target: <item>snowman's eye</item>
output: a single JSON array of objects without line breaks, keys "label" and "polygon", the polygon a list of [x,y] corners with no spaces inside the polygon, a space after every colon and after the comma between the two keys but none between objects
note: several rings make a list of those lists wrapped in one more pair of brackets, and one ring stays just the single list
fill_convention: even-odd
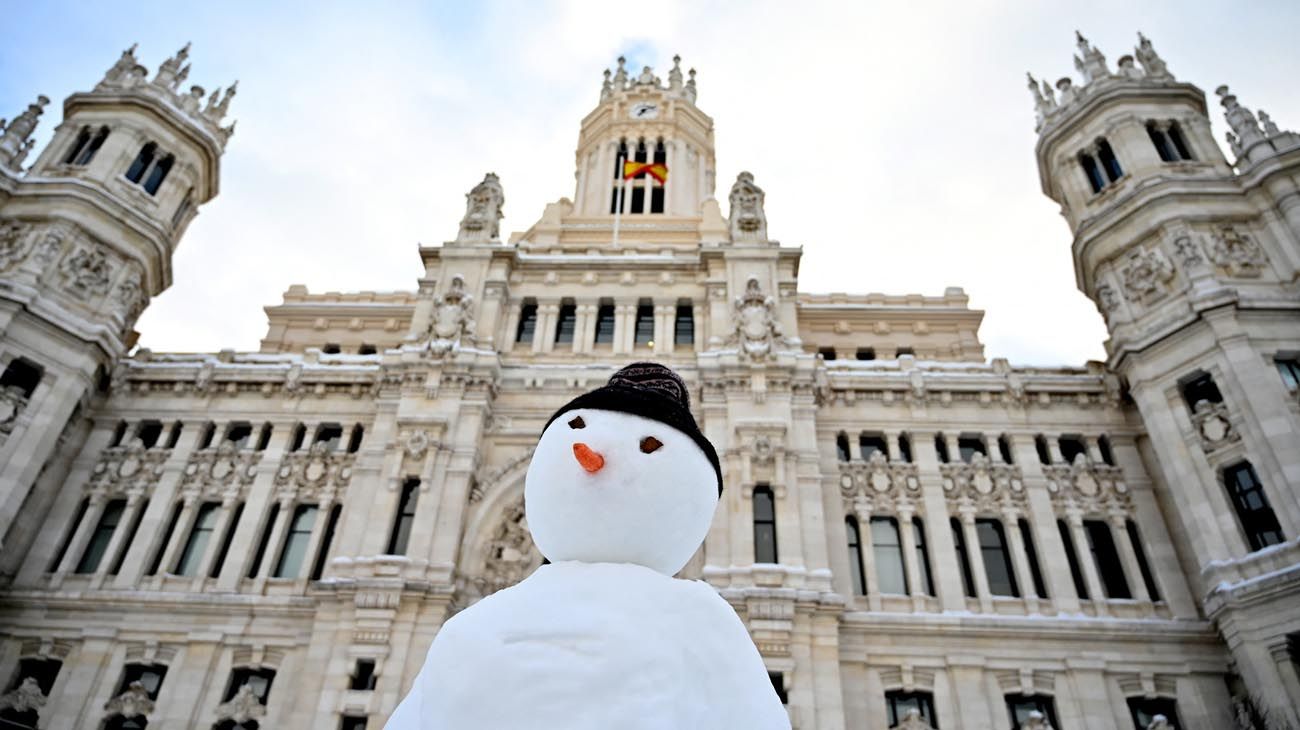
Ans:
[{"label": "snowman's eye", "polygon": [[585,422],[579,415],[570,420],[567,424],[573,429],[580,429],[585,428]]},{"label": "snowman's eye", "polygon": [[647,436],[640,441],[640,450],[644,453],[651,453],[657,450],[663,446],[662,442],[652,436]]}]

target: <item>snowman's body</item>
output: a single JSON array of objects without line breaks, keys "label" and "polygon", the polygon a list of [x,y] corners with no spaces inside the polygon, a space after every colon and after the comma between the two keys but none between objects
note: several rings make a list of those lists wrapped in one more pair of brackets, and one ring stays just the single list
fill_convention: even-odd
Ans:
[{"label": "snowman's body", "polygon": [[690,416],[686,386],[673,371],[649,362],[620,369],[605,387],[579,397],[560,410],[544,430],[527,473],[525,488],[526,517],[537,548],[552,561],[516,586],[494,593],[448,621],[438,632],[411,690],[387,723],[388,730],[686,730],[788,730],[789,721],[748,632],[731,607],[706,583],[672,579],[697,549],[709,528],[722,486],[717,454]]},{"label": "snowman's body", "polygon": [[789,727],[785,712],[772,690],[759,655],[736,613],[709,585],[700,582],[674,579],[644,567],[626,564],[564,562],[545,566],[518,585],[491,595],[443,626],[409,695],[390,722],[389,728],[494,728],[659,730],[697,728],[762,730]]}]

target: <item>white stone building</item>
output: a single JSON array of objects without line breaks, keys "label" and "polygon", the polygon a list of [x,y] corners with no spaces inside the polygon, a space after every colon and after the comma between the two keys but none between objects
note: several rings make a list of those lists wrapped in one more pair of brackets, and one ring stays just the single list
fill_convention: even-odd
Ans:
[{"label": "white stone building", "polygon": [[[1107,318],[1107,363],[1027,369],[986,357],[977,334],[982,315],[957,287],[937,296],[800,292],[800,249],[769,239],[762,191],[746,173],[731,187],[726,218],[715,196],[713,122],[696,103],[695,73],[607,72],[596,107],[580,123],[575,194],[549,205],[531,229],[501,237],[502,186],[491,173],[472,190],[455,240],[418,250],[424,267],[412,292],[313,293],[294,285],[271,307],[261,351],[188,355],[133,350],[135,316],[171,282],[171,253],[201,204],[217,195],[230,90],[181,92],[187,49],[162,65],[152,80],[128,50],[94,90],[69,96],[52,143],[22,167],[44,98],[3,127],[0,143],[0,728],[379,728],[407,689],[442,621],[482,596],[521,579],[540,563],[523,521],[523,476],[542,424],[556,408],[634,358],[667,362],[691,383],[697,418],[723,458],[726,488],[707,542],[683,573],[713,584],[747,623],[798,728],[1185,728],[1189,730],[1296,726],[1300,652],[1300,139],[1220,90],[1236,161],[1225,160],[1211,136],[1205,94],[1172,76],[1146,39],[1114,69],[1080,37],[1080,82],[1030,83],[1039,116],[1038,160],[1044,193],[1060,203],[1072,232],[1078,284]],[[619,188],[620,153],[669,168],[666,185],[644,175]]]}]

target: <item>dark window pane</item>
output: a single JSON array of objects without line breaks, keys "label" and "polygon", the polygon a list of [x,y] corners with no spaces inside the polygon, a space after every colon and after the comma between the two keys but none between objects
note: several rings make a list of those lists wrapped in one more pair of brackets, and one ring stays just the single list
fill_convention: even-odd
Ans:
[{"label": "dark window pane", "polygon": [[404,483],[396,517],[390,537],[387,554],[396,555],[405,555],[419,497],[420,479],[409,476]]},{"label": "dark window pane", "polygon": [[927,692],[910,692],[897,690],[886,692],[887,727],[893,727],[903,722],[907,718],[909,711],[915,711],[923,721],[933,728],[938,728],[937,717],[934,710],[933,695]]},{"label": "dark window pane", "polygon": [[341,513],[342,504],[334,504],[330,511],[310,575],[310,580],[319,580],[322,575]]},{"label": "dark window pane", "polygon": [[214,578],[219,576],[227,557],[240,520],[244,509],[244,503],[240,502],[235,507],[230,520],[227,526],[219,549],[209,573],[209,577]]},{"label": "dark window pane", "polygon": [[963,527],[958,518],[950,518],[950,525],[954,542],[956,555],[961,572],[966,597],[975,597],[976,593],[966,545]]},{"label": "dark window pane", "polygon": [[778,563],[777,549],[774,496],[770,488],[763,484],[755,488],[753,494],[755,563]]},{"label": "dark window pane", "polygon": [[855,517],[849,516],[845,518],[851,578],[855,595],[866,595],[865,575],[863,568],[861,549],[861,537],[858,523]]},{"label": "dark window pane", "polygon": [[125,510],[127,500],[121,499],[116,499],[108,502],[105,506],[83,554],[76,568],[76,573],[83,574],[96,572],[108,549],[109,544]]},{"label": "dark window pane", "polygon": [[875,359],[875,352],[873,348],[858,348],[855,352],[855,359],[861,361],[869,361]]},{"label": "dark window pane", "polygon": [[614,339],[615,329],[615,308],[613,304],[602,304],[598,307],[594,339],[595,344],[605,344],[612,343]]},{"label": "dark window pane", "polygon": [[1060,726],[1056,718],[1053,698],[1047,696],[1039,695],[1007,695],[1006,700],[1009,713],[1011,717],[1013,730],[1020,730],[1034,712],[1040,713],[1052,727],[1059,730]]},{"label": "dark window pane", "polygon": [[1084,521],[1084,526],[1091,552],[1107,597],[1114,599],[1128,599],[1132,597],[1118,552],[1109,525],[1105,522],[1094,520]]},{"label": "dark window pane", "polygon": [[925,539],[924,524],[920,517],[913,517],[912,520],[919,579],[921,583],[921,590],[927,595],[935,595],[929,568],[928,552]]},{"label": "dark window pane", "polygon": [[168,174],[174,163],[174,156],[168,155],[160,160],[153,167],[143,185],[146,192],[151,195],[155,195]]},{"label": "dark window pane", "polygon": [[274,577],[284,577],[297,578],[301,572],[318,509],[316,505],[299,505],[295,510],[289,528],[287,537],[274,573]]},{"label": "dark window pane", "polygon": [[1071,530],[1064,520],[1058,520],[1057,525],[1069,565],[1077,597],[1081,599],[1089,599],[1089,594],[1079,561]]},{"label": "dark window pane", "polygon": [[990,591],[994,595],[1019,597],[1019,593],[1003,528],[1000,521],[992,519],[981,519],[976,521],[976,528]]},{"label": "dark window pane", "polygon": [[1195,410],[1196,404],[1203,400],[1213,403],[1221,403],[1223,398],[1212,377],[1206,373],[1199,373],[1182,383],[1180,388],[1184,401],[1190,410]]},{"label": "dark window pane", "polygon": [[1078,456],[1086,456],[1086,447],[1081,437],[1071,436],[1062,436],[1059,440],[1059,446],[1064,461],[1069,464],[1072,464]]},{"label": "dark window pane", "polygon": [[522,343],[531,343],[533,339],[536,326],[537,314],[537,305],[529,303],[522,305],[519,322],[517,328],[515,341]]},{"label": "dark window pane", "polygon": [[84,517],[89,505],[89,498],[83,498],[79,504],[78,508],[72,520],[68,526],[53,559],[47,568],[47,572],[53,572],[58,569]]},{"label": "dark window pane", "polygon": [[147,571],[145,575],[156,575],[161,568],[161,563],[172,536],[176,530],[183,507],[181,503],[177,502],[173,506],[172,512],[161,539],[154,548],[154,553]]},{"label": "dark window pane", "polygon": [[554,342],[558,344],[569,343],[573,342],[576,329],[576,305],[571,304],[562,304],[559,310],[556,333]]},{"label": "dark window pane", "polygon": [[783,705],[788,704],[788,696],[784,681],[783,672],[773,672],[769,671],[768,674],[774,690]]},{"label": "dark window pane", "polygon": [[861,457],[864,461],[870,460],[873,454],[879,452],[882,457],[888,458],[887,444],[883,435],[877,434],[864,434],[859,435],[859,449]]},{"label": "dark window pane", "polygon": [[260,540],[247,574],[247,578],[256,578],[262,562],[269,547],[272,532],[279,513],[279,503],[271,504],[262,531]]},{"label": "dark window pane", "polygon": [[678,303],[676,310],[674,330],[675,344],[684,345],[693,345],[695,340],[693,310],[691,303]]},{"label": "dark window pane", "polygon": [[653,341],[654,335],[654,308],[652,304],[642,303],[637,306],[635,324],[635,344],[640,345],[648,345]]},{"label": "dark window pane", "polygon": [[192,528],[176,565],[174,573],[183,576],[193,576],[197,574],[204,553],[215,529],[220,507],[218,502],[208,502],[202,504],[199,508]]},{"label": "dark window pane", "polygon": [[1018,528],[1021,534],[1034,585],[1035,594],[1040,598],[1048,598],[1038,556],[1029,522],[1023,518],[1018,521]]},{"label": "dark window pane", "polygon": [[874,559],[879,587],[882,593],[889,594],[908,595],[908,588],[897,521],[891,517],[873,517],[870,521]]},{"label": "dark window pane", "polygon": [[900,457],[903,462],[910,464],[913,460],[910,437],[906,434],[900,434],[898,438],[898,444]]},{"label": "dark window pane", "polygon": [[848,462],[851,458],[850,448],[847,433],[841,432],[836,435],[836,449],[838,459],[842,462]]},{"label": "dark window pane", "polygon": [[1183,160],[1193,160],[1194,158],[1177,122],[1171,122],[1167,131],[1168,138],[1173,145],[1179,156]]},{"label": "dark window pane", "polygon": [[1284,541],[1285,537],[1256,473],[1251,464],[1247,462],[1242,462],[1225,469],[1223,473],[1224,482],[1231,498],[1236,512],[1252,550],[1258,550]]},{"label": "dark window pane", "polygon": [[144,145],[124,175],[131,183],[139,183],[146,170],[152,162],[155,154],[156,145],[151,142]]},{"label": "dark window pane", "polygon": [[350,685],[350,689],[361,691],[372,690],[376,687],[375,661],[371,659],[358,659],[356,662]]},{"label": "dark window pane", "polygon": [[1136,730],[1147,730],[1157,715],[1163,716],[1172,730],[1182,730],[1177,711],[1175,700],[1161,697],[1150,698],[1136,697],[1129,697],[1127,702]]},{"label": "dark window pane", "polygon": [[961,460],[967,463],[971,462],[975,454],[979,454],[987,457],[988,453],[987,448],[982,438],[971,436],[964,436],[958,438],[958,444]]},{"label": "dark window pane", "polygon": [[1123,174],[1122,169],[1109,143],[1104,139],[1098,141],[1098,158],[1110,182],[1116,182]]},{"label": "dark window pane", "polygon": [[1159,601],[1161,597],[1158,587],[1154,579],[1136,523],[1129,519],[1126,524],[1127,533],[1134,551],[1145,586],[1152,601]]}]

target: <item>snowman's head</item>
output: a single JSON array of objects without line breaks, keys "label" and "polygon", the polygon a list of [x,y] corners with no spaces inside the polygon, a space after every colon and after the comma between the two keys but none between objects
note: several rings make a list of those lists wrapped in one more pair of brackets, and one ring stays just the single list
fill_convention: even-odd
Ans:
[{"label": "snowman's head", "polygon": [[558,412],[544,430],[525,478],[526,518],[536,546],[550,561],[619,562],[638,564],[671,576],[685,565],[705,537],[720,493],[721,481],[716,453],[690,416],[684,383],[670,370],[654,363],[637,363],[616,373],[607,386],[579,397]]}]

